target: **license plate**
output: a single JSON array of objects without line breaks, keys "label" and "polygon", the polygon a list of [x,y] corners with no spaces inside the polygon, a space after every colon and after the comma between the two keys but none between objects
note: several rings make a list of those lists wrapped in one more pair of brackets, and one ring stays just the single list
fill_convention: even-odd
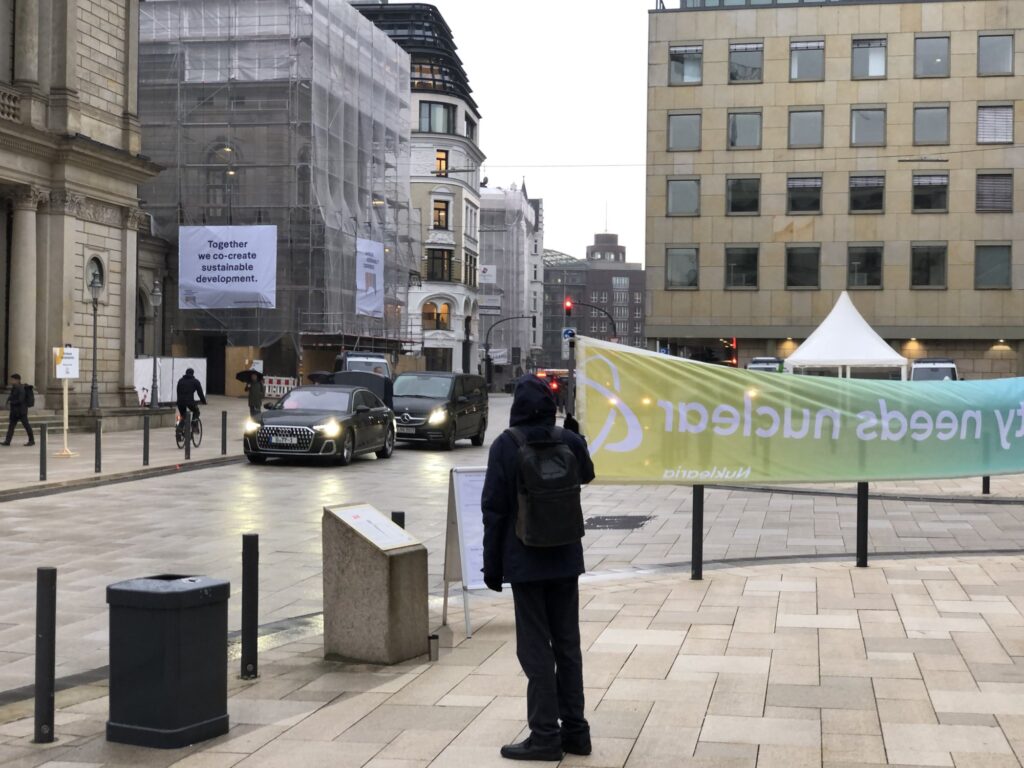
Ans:
[{"label": "license plate", "polygon": [[297,445],[298,439],[294,436],[271,436],[271,443],[278,445]]},{"label": "license plate", "polygon": [[403,427],[399,426],[397,429],[397,434],[410,435],[415,434],[415,427]]}]

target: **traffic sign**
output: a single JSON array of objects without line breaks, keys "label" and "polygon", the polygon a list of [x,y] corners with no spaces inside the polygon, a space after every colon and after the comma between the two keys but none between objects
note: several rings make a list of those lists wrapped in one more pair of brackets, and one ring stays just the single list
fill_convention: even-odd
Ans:
[{"label": "traffic sign", "polygon": [[565,327],[562,332],[562,336],[563,340],[567,340],[572,339],[576,337],[576,328],[572,327]]}]

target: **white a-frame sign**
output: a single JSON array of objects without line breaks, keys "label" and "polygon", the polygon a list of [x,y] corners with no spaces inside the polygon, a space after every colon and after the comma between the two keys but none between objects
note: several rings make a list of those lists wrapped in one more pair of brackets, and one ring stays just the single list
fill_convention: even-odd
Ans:
[{"label": "white a-frame sign", "polygon": [[473,635],[468,601],[469,591],[487,588],[483,580],[483,525],[481,509],[481,497],[486,471],[485,467],[452,468],[450,474],[444,564],[444,590],[442,624],[447,626],[447,618],[450,583],[461,582],[463,607],[467,639]]}]

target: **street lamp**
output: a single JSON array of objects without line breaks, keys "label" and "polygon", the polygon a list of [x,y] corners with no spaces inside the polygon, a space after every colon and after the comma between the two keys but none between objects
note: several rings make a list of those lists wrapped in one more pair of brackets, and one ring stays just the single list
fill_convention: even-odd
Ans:
[{"label": "street lamp", "polygon": [[93,344],[91,390],[90,411],[97,414],[99,407],[97,376],[98,361],[97,348],[97,323],[98,301],[103,285],[102,267],[97,260],[92,260],[91,278],[88,284],[89,291],[92,298],[93,322]]},{"label": "street lamp", "polygon": [[154,313],[154,330],[152,355],[153,359],[152,376],[152,386],[150,392],[150,407],[155,409],[158,405],[157,400],[157,361],[159,334],[159,320],[160,316],[159,309],[162,303],[162,293],[160,280],[156,277],[150,296],[150,300]]}]

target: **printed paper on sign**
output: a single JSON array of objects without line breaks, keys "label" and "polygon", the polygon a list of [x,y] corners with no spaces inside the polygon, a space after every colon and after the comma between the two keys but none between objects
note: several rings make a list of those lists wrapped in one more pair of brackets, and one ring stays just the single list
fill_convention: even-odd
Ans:
[{"label": "printed paper on sign", "polygon": [[356,314],[379,318],[384,317],[384,297],[385,293],[384,276],[384,243],[363,239],[356,239]]},{"label": "printed paper on sign", "polygon": [[492,265],[481,265],[478,269],[478,284],[496,284],[497,272],[496,267]]},{"label": "printed paper on sign", "polygon": [[903,480],[993,475],[1024,472],[1024,379],[912,382],[831,378],[749,371],[692,361],[586,338],[577,337],[577,410],[600,482],[712,484]]},{"label": "printed paper on sign", "polygon": [[274,308],[276,304],[277,227],[272,225],[253,226],[204,226],[179,228],[179,309],[207,309]]}]

